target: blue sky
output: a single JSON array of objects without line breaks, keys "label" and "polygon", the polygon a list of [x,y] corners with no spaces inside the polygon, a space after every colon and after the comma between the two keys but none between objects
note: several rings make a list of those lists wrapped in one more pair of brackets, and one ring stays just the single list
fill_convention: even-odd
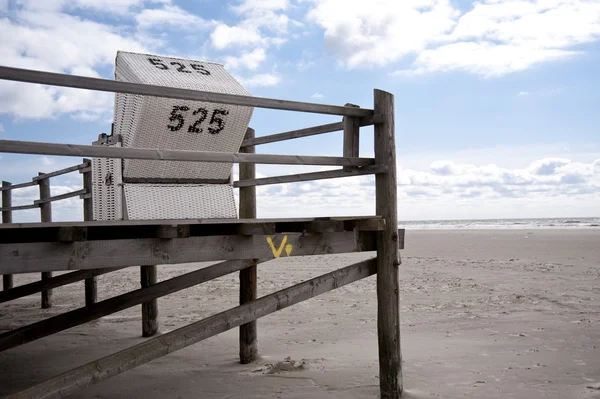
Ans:
[{"label": "blue sky", "polygon": [[[238,0],[234,1],[126,0],[0,0],[0,53],[3,65],[107,78],[112,78],[116,50],[143,51],[222,63],[253,95],[336,104],[352,103],[371,108],[374,87],[395,94],[398,161],[399,217],[406,220],[421,219],[600,216],[600,77],[600,1],[590,0],[455,0],[356,1],[342,0]],[[0,138],[90,144],[100,132],[110,131],[113,95],[0,81]],[[259,188],[259,217],[303,215],[368,214],[374,211],[372,178],[353,178]],[[1,154],[0,178],[14,182],[27,181],[39,171],[48,171],[79,162],[75,159]],[[261,135],[336,121],[337,117],[256,109],[250,125]],[[259,152],[341,155],[341,132],[260,147]],[[55,203],[56,219],[80,219],[80,205],[76,200]],[[78,189],[80,177],[75,174],[53,180],[55,194]],[[311,168],[259,166],[260,176],[315,170]],[[372,156],[372,130],[363,128],[361,156]],[[28,203],[36,193],[34,188],[15,192],[15,202]],[[15,219],[36,220],[36,212],[15,213]]]}]

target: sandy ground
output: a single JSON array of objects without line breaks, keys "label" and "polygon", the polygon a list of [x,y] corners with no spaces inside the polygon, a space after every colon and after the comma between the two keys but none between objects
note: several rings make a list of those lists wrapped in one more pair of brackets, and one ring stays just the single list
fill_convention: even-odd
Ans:
[{"label": "sandy ground", "polygon": [[[401,265],[401,328],[406,398],[600,398],[600,231],[523,230],[501,231],[429,231],[408,231]],[[238,364],[237,328],[80,391],[73,398],[376,398],[378,394],[375,276],[302,303],[259,320],[260,361],[246,366]],[[20,390],[94,359],[142,341],[139,306],[109,317],[0,353],[0,396]],[[236,305],[238,294],[237,273],[163,298],[159,299],[161,331],[165,332]],[[259,266],[259,296],[365,258],[373,254],[338,255],[283,259]],[[0,305],[0,330],[12,329],[83,305],[83,287],[81,283],[55,289],[53,310],[39,310],[39,294]],[[137,267],[99,277],[99,296],[103,299],[138,287],[139,279]],[[160,267],[158,276],[161,280],[196,269],[196,264]],[[289,371],[271,366],[288,358],[296,367]],[[15,275],[16,284],[32,281],[38,276]]]}]

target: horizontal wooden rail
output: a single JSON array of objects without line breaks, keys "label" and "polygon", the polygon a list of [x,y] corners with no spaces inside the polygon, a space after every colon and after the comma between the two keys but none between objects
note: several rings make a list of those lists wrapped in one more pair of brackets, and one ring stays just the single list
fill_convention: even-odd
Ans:
[{"label": "horizontal wooden rail", "polygon": [[69,167],[63,169],[48,173],[45,173],[41,175],[37,176],[32,179],[35,183],[39,180],[58,176],[76,171],[78,171],[90,166],[90,162],[87,162]]},{"label": "horizontal wooden rail", "polygon": [[59,195],[46,198],[34,201],[34,204],[39,204],[61,200],[82,195],[87,194],[87,190],[85,189],[80,189],[82,190],[78,190],[71,192]]},{"label": "horizontal wooden rail", "polygon": [[353,158],[318,156],[284,155],[241,153],[210,152],[175,150],[165,150],[130,148],[101,146],[66,144],[0,140],[0,152],[30,154],[36,154],[68,156],[133,159],[206,162],[233,163],[281,164],[300,165],[345,166],[365,166],[374,164],[374,158]]},{"label": "horizontal wooden rail", "polygon": [[[297,130],[264,136],[243,140],[241,147],[243,148],[258,145],[271,143],[293,139],[328,133],[339,131],[343,130],[343,122],[336,122]],[[374,124],[381,123],[381,115],[373,115],[375,116],[362,117],[360,120],[360,126],[369,126]]]},{"label": "horizontal wooden rail", "polygon": [[32,186],[36,186],[38,183],[35,181],[30,181],[32,182],[27,182],[18,184],[14,184],[9,186],[0,187],[0,191],[6,191],[11,190],[28,187]]},{"label": "horizontal wooden rail", "polygon": [[360,117],[373,115],[373,111],[368,109],[311,103],[238,95],[202,91],[126,82],[79,76],[0,66],[0,79],[74,88],[152,96],[158,97],[197,101],[264,108],[325,114]]},{"label": "horizontal wooden rail", "polygon": [[103,269],[97,269],[76,271],[55,276],[49,279],[34,282],[18,286],[8,290],[0,291],[0,303],[9,301],[39,292],[73,283],[89,278],[105,274],[114,271],[120,270],[123,268],[105,268]]},{"label": "horizontal wooden rail", "polygon": [[287,183],[308,181],[356,176],[384,173],[387,173],[387,167],[379,165],[372,165],[349,171],[341,170],[335,170],[289,175],[252,179],[242,180],[234,182],[234,187],[245,187]]},{"label": "horizontal wooden rail", "polygon": [[21,392],[10,395],[5,399],[55,399],[67,396],[79,389],[111,377],[221,333],[301,302],[370,276],[376,273],[376,259],[369,259],[317,277],[260,298],[242,305],[217,314],[118,352],[76,368]]},{"label": "horizontal wooden rail", "polygon": [[[375,250],[376,231],[366,231],[358,238],[353,231],[308,234],[304,233],[248,235],[218,235],[168,239],[152,238],[101,240],[96,241],[50,242],[0,244],[0,274],[90,269],[142,265],[161,265],[208,261],[247,259],[272,259],[282,256],[301,256],[371,251]],[[286,243],[280,250],[273,250],[269,243],[269,239],[276,246]],[[289,254],[284,251],[285,247],[289,249]]]},{"label": "horizontal wooden rail", "polygon": [[39,208],[39,205],[34,203],[35,204],[30,205],[12,206],[13,207],[4,208],[0,208],[0,211],[10,211],[25,210],[30,209]]},{"label": "horizontal wooden rail", "polygon": [[246,268],[256,264],[248,259],[222,262],[154,284],[148,287],[142,288],[80,308],[31,324],[0,334],[0,352],[41,338],[129,308],[159,297],[167,295]]}]

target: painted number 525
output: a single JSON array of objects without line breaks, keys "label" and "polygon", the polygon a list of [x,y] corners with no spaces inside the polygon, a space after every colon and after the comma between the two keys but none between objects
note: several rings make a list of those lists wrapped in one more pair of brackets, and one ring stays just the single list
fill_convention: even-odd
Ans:
[{"label": "painted number 525", "polygon": [[[187,65],[181,62],[177,62],[173,61],[168,64],[178,72],[183,73],[194,73],[190,70],[189,70]],[[161,70],[167,70],[171,69],[164,61],[158,58],[148,58],[148,61],[157,68]],[[195,71],[204,75],[210,75],[210,72],[206,69],[204,65],[199,64],[195,63],[190,63],[189,66],[191,68]]]}]

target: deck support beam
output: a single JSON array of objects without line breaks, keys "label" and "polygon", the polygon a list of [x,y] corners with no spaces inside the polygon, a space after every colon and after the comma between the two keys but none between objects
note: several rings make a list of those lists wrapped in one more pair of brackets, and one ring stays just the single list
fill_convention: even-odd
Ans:
[{"label": "deck support beam", "polygon": [[79,389],[106,379],[226,331],[324,293],[375,274],[376,270],[376,259],[370,259],[337,270],[306,281],[209,317],[163,335],[152,338],[142,343],[79,367],[21,392],[9,396],[4,399],[54,399],[66,397]]},{"label": "deck support beam", "polygon": [[[40,201],[51,197],[49,178],[43,178],[44,174],[40,172],[37,176],[42,177],[37,180],[39,187],[39,193]],[[41,222],[51,222],[52,220],[51,202],[47,201],[39,204],[40,210]],[[41,309],[47,309],[52,307],[52,289],[47,289],[41,291]],[[52,271],[41,272],[41,280],[44,281],[52,278]]]},{"label": "deck support beam", "polygon": [[381,399],[399,399],[403,391],[403,381],[401,365],[400,325],[399,304],[399,281],[398,268],[400,264],[397,206],[396,156],[394,110],[394,98],[392,94],[375,89],[374,96],[375,113],[384,115],[384,120],[374,128],[374,150],[376,163],[388,166],[388,174],[376,174],[376,214],[383,217],[387,223],[384,231],[377,232],[377,276],[378,334],[380,395]]},{"label": "deck support beam", "polygon": [[[258,356],[257,331],[257,321],[255,320],[240,326],[239,331],[239,343],[240,347],[239,351],[240,363],[246,364],[256,360]],[[239,275],[240,287],[240,306],[257,299],[257,267],[255,261],[252,266],[240,271]],[[243,187],[239,189],[239,219],[254,219],[257,217],[256,210],[256,187]],[[239,180],[255,179],[256,175],[256,166],[253,164],[240,164],[239,169]],[[245,136],[245,140],[251,140],[255,138],[255,132],[253,128],[248,128]],[[255,146],[248,146],[241,149],[240,152],[247,153],[255,153]]]},{"label": "deck support beam", "polygon": [[[5,207],[8,210],[2,210],[2,223],[12,223],[12,211],[7,208],[12,208],[12,192],[10,189],[11,183],[6,181],[2,181],[2,201],[0,207],[4,209]],[[5,291],[13,288],[14,283],[12,274],[3,274],[3,291]]]},{"label": "deck support beam", "polygon": [[[158,332],[158,308],[157,299],[153,298],[146,302],[142,303],[142,337],[150,337],[154,335]],[[141,283],[142,289],[149,287],[157,283],[157,265],[145,265],[140,267]]]}]

